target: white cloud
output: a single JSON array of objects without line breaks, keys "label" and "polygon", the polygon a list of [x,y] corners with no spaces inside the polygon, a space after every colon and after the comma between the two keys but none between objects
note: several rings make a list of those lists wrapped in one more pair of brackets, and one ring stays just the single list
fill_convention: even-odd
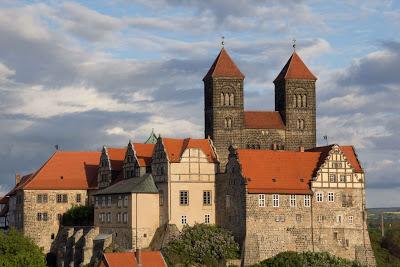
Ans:
[{"label": "white cloud", "polygon": [[5,81],[10,77],[16,74],[15,70],[9,68],[5,65],[0,62],[0,83]]}]

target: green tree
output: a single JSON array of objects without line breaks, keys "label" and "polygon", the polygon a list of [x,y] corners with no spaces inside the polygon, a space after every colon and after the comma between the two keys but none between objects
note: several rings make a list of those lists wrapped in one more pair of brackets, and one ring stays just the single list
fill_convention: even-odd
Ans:
[{"label": "green tree", "polygon": [[21,233],[13,229],[8,233],[2,233],[0,230],[0,266],[10,267],[13,266],[28,266],[39,267],[46,266],[45,256],[39,247],[30,239],[26,237]]},{"label": "green tree", "polygon": [[93,207],[87,206],[78,205],[78,206],[74,205],[65,213],[64,214],[62,220],[62,224],[65,226],[92,226],[94,221],[94,212]]},{"label": "green tree", "polygon": [[326,252],[301,252],[303,253],[291,252],[289,251],[280,253],[273,257],[263,261],[258,264],[252,266],[255,267],[285,267],[289,266],[294,267],[305,267],[303,266],[312,267],[318,267],[322,266],[329,267],[363,267],[364,265],[354,261],[349,261],[349,260],[336,257]]},{"label": "green tree", "polygon": [[382,240],[382,247],[385,248],[390,251],[391,254],[399,258],[400,258],[400,232],[397,228],[396,230],[390,230],[386,232],[384,237]]},{"label": "green tree", "polygon": [[163,250],[163,253],[169,264],[173,265],[180,264],[187,266],[218,266],[225,263],[225,259],[238,258],[238,246],[230,232],[222,228],[213,225],[197,224],[192,227],[185,226],[182,231],[181,235],[175,239],[169,242]]}]

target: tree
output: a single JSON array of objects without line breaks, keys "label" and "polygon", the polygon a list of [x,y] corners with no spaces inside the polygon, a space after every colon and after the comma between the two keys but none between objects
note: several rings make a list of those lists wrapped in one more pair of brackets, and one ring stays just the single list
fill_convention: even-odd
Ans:
[{"label": "tree", "polygon": [[357,262],[344,259],[333,256],[326,252],[301,252],[303,253],[291,252],[289,251],[280,253],[273,257],[263,261],[258,264],[252,266],[255,267],[284,267],[288,266],[295,267],[304,267],[302,266],[315,267],[325,266],[334,267],[361,267],[365,266]]},{"label": "tree", "polygon": [[94,212],[93,207],[80,205],[78,206],[75,205],[70,208],[66,213],[64,213],[62,220],[62,224],[65,226],[92,226],[94,221]]},{"label": "tree", "polygon": [[238,246],[230,232],[222,228],[213,225],[201,224],[197,224],[192,227],[186,226],[183,229],[181,234],[175,239],[169,242],[163,250],[163,253],[170,265],[182,264],[186,266],[217,266],[224,263],[226,259],[238,258]]},{"label": "tree", "polygon": [[400,258],[400,232],[397,228],[396,230],[391,230],[387,231],[383,239],[382,240],[382,247],[387,249],[393,255],[399,258]]},{"label": "tree", "polygon": [[8,233],[2,233],[0,230],[0,266],[28,266],[39,267],[46,266],[45,256],[39,247],[30,239],[26,237],[21,233],[13,229]]}]

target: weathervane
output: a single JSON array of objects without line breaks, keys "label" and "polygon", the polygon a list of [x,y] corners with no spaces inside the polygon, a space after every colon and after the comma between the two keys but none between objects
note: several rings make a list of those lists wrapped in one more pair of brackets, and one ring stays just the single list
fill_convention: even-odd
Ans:
[{"label": "weathervane", "polygon": [[224,47],[225,41],[224,42],[225,37],[223,35],[221,38],[221,43],[222,47]]},{"label": "weathervane", "polygon": [[293,41],[293,46],[292,44],[293,48],[294,52],[296,49],[296,39],[291,40]]}]

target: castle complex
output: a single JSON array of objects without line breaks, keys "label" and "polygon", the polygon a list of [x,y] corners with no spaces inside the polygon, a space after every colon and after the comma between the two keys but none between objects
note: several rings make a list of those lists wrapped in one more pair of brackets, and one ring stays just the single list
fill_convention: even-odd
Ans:
[{"label": "castle complex", "polygon": [[178,139],[152,136],[144,143],[130,143],[124,148],[103,148],[101,152],[74,152],[56,151],[43,166],[33,173],[22,177],[16,176],[16,187],[2,199],[3,207],[0,217],[6,218],[9,225],[21,230],[47,252],[65,256],[58,266],[66,266],[66,249],[61,249],[58,240],[62,238],[60,222],[64,213],[73,205],[88,205],[94,207],[94,225],[98,234],[93,240],[107,237],[113,246],[129,250],[138,248],[159,249],[168,234],[165,229],[175,229],[178,234],[184,226],[197,223],[216,224],[231,231],[240,247],[242,265],[250,265],[285,251],[327,251],[337,256],[362,262],[370,266],[376,266],[367,229],[365,203],[365,175],[353,147],[334,144],[316,148],[316,78],[303,62],[297,53],[293,53],[275,80],[275,111],[244,111],[244,76],[223,47],[204,79],[205,139]]}]

